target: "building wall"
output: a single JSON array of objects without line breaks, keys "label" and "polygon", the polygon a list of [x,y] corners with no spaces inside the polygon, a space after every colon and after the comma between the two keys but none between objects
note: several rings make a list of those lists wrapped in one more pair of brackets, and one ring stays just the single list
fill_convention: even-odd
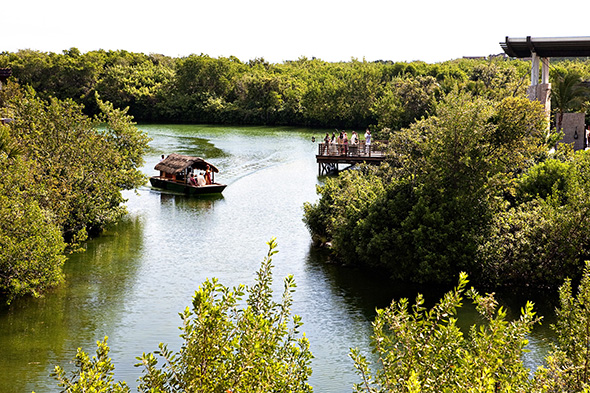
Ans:
[{"label": "building wall", "polygon": [[[585,140],[586,136],[585,123],[585,113],[565,113],[563,116],[562,127],[562,131],[564,134],[563,139],[559,142],[562,143],[573,144],[574,150],[580,150],[586,148]],[[557,114],[556,117],[560,115]]]},{"label": "building wall", "polygon": [[551,111],[551,83],[546,83],[542,84],[533,85],[529,86],[528,91],[528,98],[532,101],[537,100],[542,104],[548,118]]}]

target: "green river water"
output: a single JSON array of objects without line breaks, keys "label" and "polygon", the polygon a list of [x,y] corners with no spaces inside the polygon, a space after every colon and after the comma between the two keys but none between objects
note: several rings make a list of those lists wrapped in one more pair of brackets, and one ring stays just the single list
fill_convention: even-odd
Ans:
[{"label": "green river water", "polygon": [[[406,297],[413,299],[418,291],[439,294],[431,289],[407,287],[394,284],[379,274],[327,264],[325,253],[312,247],[309,234],[302,221],[302,203],[317,200],[315,186],[320,183],[314,156],[318,146],[310,141],[313,135],[320,141],[322,132],[303,129],[172,125],[140,125],[153,138],[143,171],[149,175],[155,174],[153,168],[161,155],[173,152],[204,157],[221,170],[215,180],[228,184],[223,196],[192,198],[154,190],[147,184],[138,190],[125,193],[129,213],[121,223],[87,244],[87,251],[73,255],[66,262],[66,284],[40,299],[20,299],[0,312],[0,392],[59,392],[57,384],[49,375],[57,363],[69,370],[78,346],[93,355],[96,341],[108,336],[117,380],[124,380],[134,389],[142,369],[134,367],[137,355],[157,350],[158,343],[163,342],[175,349],[180,345],[178,313],[189,305],[194,292],[206,278],[217,277],[223,285],[252,284],[255,272],[268,249],[266,243],[272,237],[277,237],[279,253],[273,258],[276,291],[281,292],[283,276],[293,274],[298,286],[294,298],[293,311],[301,316],[315,357],[310,382],[316,392],[351,392],[353,383],[360,381],[348,356],[350,347],[359,347],[368,350],[375,307],[386,307],[393,298]],[[548,318],[530,337],[530,352],[525,357],[526,365],[533,368],[541,362],[551,339]],[[555,295],[535,294],[540,315],[551,316]],[[516,295],[504,296],[506,306],[516,314],[528,298]],[[468,307],[461,313],[465,325],[473,323],[476,314]]]}]

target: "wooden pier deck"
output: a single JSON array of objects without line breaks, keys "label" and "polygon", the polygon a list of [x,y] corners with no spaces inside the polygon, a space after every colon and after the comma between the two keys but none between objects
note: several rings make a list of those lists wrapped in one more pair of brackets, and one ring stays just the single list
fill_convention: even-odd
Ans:
[{"label": "wooden pier deck", "polygon": [[316,161],[318,164],[318,169],[319,175],[324,175],[333,172],[339,172],[339,164],[344,164],[353,165],[361,163],[374,164],[380,164],[385,158],[384,145],[388,141],[377,141],[373,144],[368,146],[364,146],[364,141],[361,141],[361,144],[351,145],[332,144],[318,143],[318,153],[316,156]]}]

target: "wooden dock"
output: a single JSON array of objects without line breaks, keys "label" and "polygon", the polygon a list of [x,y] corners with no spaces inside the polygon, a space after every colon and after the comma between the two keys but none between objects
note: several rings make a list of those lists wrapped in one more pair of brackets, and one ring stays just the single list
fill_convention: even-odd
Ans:
[{"label": "wooden dock", "polygon": [[351,166],[357,164],[363,163],[372,164],[379,164],[385,160],[384,144],[388,141],[376,141],[371,145],[365,146],[363,140],[361,143],[356,145],[350,145],[318,143],[318,153],[315,158],[318,164],[318,169],[319,175],[325,175],[334,172],[338,173],[340,164],[346,164]]}]

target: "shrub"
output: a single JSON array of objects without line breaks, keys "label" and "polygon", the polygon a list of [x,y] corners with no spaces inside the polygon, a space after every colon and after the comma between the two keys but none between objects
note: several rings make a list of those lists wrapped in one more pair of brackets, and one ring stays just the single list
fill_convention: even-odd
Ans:
[{"label": "shrub", "polygon": [[[164,343],[159,345],[159,350],[139,357],[144,370],[139,387],[140,391],[165,392],[311,392],[312,388],[306,382],[311,374],[310,364],[312,357],[307,338],[298,334],[302,323],[300,316],[291,315],[292,294],[296,286],[292,276],[285,277],[283,294],[280,302],[273,301],[272,280],[272,257],[276,252],[276,240],[270,239],[268,253],[257,273],[256,284],[252,287],[240,285],[231,289],[220,284],[216,279],[206,280],[194,294],[191,310],[188,306],[180,315],[183,321],[181,336],[184,340],[178,353],[171,352]],[[98,343],[97,356],[91,360],[79,349],[76,358],[76,370],[72,379],[67,378],[61,368],[56,367],[55,375],[66,392],[97,391],[128,391],[124,383],[114,384],[112,377],[113,367],[109,361],[106,340]],[[157,364],[159,358],[164,361],[162,365]]]},{"label": "shrub", "polygon": [[362,381],[355,386],[355,392],[464,392],[522,391],[530,385],[528,373],[520,358],[527,343],[526,336],[540,319],[535,316],[532,303],[527,303],[519,319],[511,322],[506,321],[506,311],[498,306],[493,294],[482,296],[471,288],[466,295],[472,299],[484,323],[479,326],[473,325],[466,336],[457,325],[457,309],[462,306],[463,295],[467,282],[467,274],[461,273],[457,287],[445,295],[435,306],[428,310],[424,307],[424,298],[419,294],[410,311],[407,299],[392,303],[390,307],[379,310],[373,325],[374,335],[372,341],[373,351],[378,354],[380,364],[377,371],[372,372],[364,355],[357,348],[350,352]]}]

